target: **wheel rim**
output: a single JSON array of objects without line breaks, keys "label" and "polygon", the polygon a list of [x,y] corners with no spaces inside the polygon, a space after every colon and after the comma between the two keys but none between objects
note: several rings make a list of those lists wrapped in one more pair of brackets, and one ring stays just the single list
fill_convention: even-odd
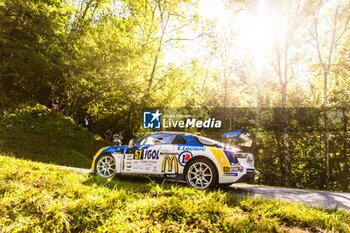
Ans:
[{"label": "wheel rim", "polygon": [[111,156],[104,156],[100,158],[97,163],[96,168],[98,175],[107,178],[113,176],[115,173],[115,161],[113,157]]},{"label": "wheel rim", "polygon": [[187,174],[188,178],[188,180],[191,186],[196,188],[197,189],[204,189],[208,187],[211,183],[213,178],[213,174],[211,169],[210,166],[205,163],[201,162],[197,162],[193,164],[192,164],[189,169]]}]

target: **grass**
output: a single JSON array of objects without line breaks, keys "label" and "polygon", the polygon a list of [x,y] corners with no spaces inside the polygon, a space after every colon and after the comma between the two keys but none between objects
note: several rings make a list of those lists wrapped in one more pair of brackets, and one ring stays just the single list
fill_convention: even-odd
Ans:
[{"label": "grass", "polygon": [[108,180],[93,176],[78,174],[73,171],[63,170],[56,166],[27,161],[1,154],[0,159],[0,232],[310,232],[350,232],[350,213],[337,209],[328,210],[308,207],[302,204],[287,203],[277,200],[268,200],[256,198],[241,198],[232,193],[218,190],[200,191],[182,185],[135,179]]},{"label": "grass", "polygon": [[44,106],[38,104],[34,106],[23,106],[11,112],[0,113],[0,152],[10,153],[17,157],[29,159],[34,161],[86,168],[90,167],[93,155],[102,147],[109,144],[101,138],[92,134],[85,129],[75,123],[71,118],[49,109]]}]

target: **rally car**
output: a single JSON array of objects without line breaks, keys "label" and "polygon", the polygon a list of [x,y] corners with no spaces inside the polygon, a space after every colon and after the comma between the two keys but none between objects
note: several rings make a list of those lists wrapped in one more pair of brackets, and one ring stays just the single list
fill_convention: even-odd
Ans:
[{"label": "rally car", "polygon": [[99,150],[93,158],[92,167],[93,173],[106,178],[123,175],[140,175],[152,177],[163,177],[187,182],[191,186],[197,189],[205,189],[213,187],[219,184],[231,184],[252,176],[254,173],[254,158],[251,153],[243,152],[241,149],[204,137],[182,132],[155,132],[131,141],[127,145],[106,147]]}]

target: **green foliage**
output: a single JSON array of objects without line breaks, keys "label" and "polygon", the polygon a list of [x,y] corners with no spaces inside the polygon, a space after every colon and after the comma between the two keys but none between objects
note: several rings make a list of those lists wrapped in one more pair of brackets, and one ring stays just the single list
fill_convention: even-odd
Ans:
[{"label": "green foliage", "polygon": [[27,1],[13,0],[4,0],[0,7],[0,45],[1,49],[0,54],[0,89],[2,93],[2,101],[0,105],[7,105],[6,101],[11,100],[11,102],[33,99],[45,104],[48,104],[53,93],[58,93],[62,91],[63,77],[63,71],[65,68],[65,46],[67,34],[67,24],[69,20],[70,7],[62,1],[48,0]]},{"label": "green foliage", "polygon": [[235,194],[218,190],[208,191],[200,191],[179,185],[136,179],[106,180],[95,176],[89,176],[78,174],[73,171],[63,170],[52,165],[45,165],[18,159],[2,154],[0,158],[0,223],[3,232],[60,232],[64,231],[71,232],[160,232],[164,231],[177,232],[220,232],[279,232],[312,231],[350,232],[350,213],[339,210],[328,210],[311,208],[300,204],[287,203],[276,200],[268,200],[252,198],[239,198]]},{"label": "green foliage", "polygon": [[102,147],[109,144],[100,137],[92,134],[75,123],[72,118],[63,115],[58,112],[48,109],[44,106],[38,104],[32,106],[28,105],[20,107],[14,111],[8,112],[4,112],[0,117],[0,151],[3,152],[11,153],[15,156],[41,162],[89,168],[91,164],[91,160],[95,152]]}]

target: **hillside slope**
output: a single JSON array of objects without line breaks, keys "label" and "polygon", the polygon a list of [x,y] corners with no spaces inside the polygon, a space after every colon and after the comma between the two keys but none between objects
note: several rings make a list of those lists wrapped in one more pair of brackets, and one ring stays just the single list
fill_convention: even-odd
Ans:
[{"label": "hillside slope", "polygon": [[16,157],[29,159],[35,161],[78,167],[89,168],[91,163],[92,158],[99,148],[109,144],[99,137],[92,134],[85,129],[75,123],[71,118],[54,111],[48,109],[44,106],[38,104],[34,106],[24,106],[12,112],[8,112],[0,113],[0,152],[12,153]]},{"label": "hillside slope", "polygon": [[95,176],[82,175],[73,171],[63,170],[56,166],[22,160],[0,154],[0,232],[165,232],[302,232],[350,232],[350,213],[336,209],[332,210],[324,210],[307,207],[301,204],[287,203],[276,200],[268,200],[253,198],[238,198],[232,193],[224,193],[219,190],[209,191],[202,191],[193,189],[176,184],[160,183],[144,180],[108,180]]}]

